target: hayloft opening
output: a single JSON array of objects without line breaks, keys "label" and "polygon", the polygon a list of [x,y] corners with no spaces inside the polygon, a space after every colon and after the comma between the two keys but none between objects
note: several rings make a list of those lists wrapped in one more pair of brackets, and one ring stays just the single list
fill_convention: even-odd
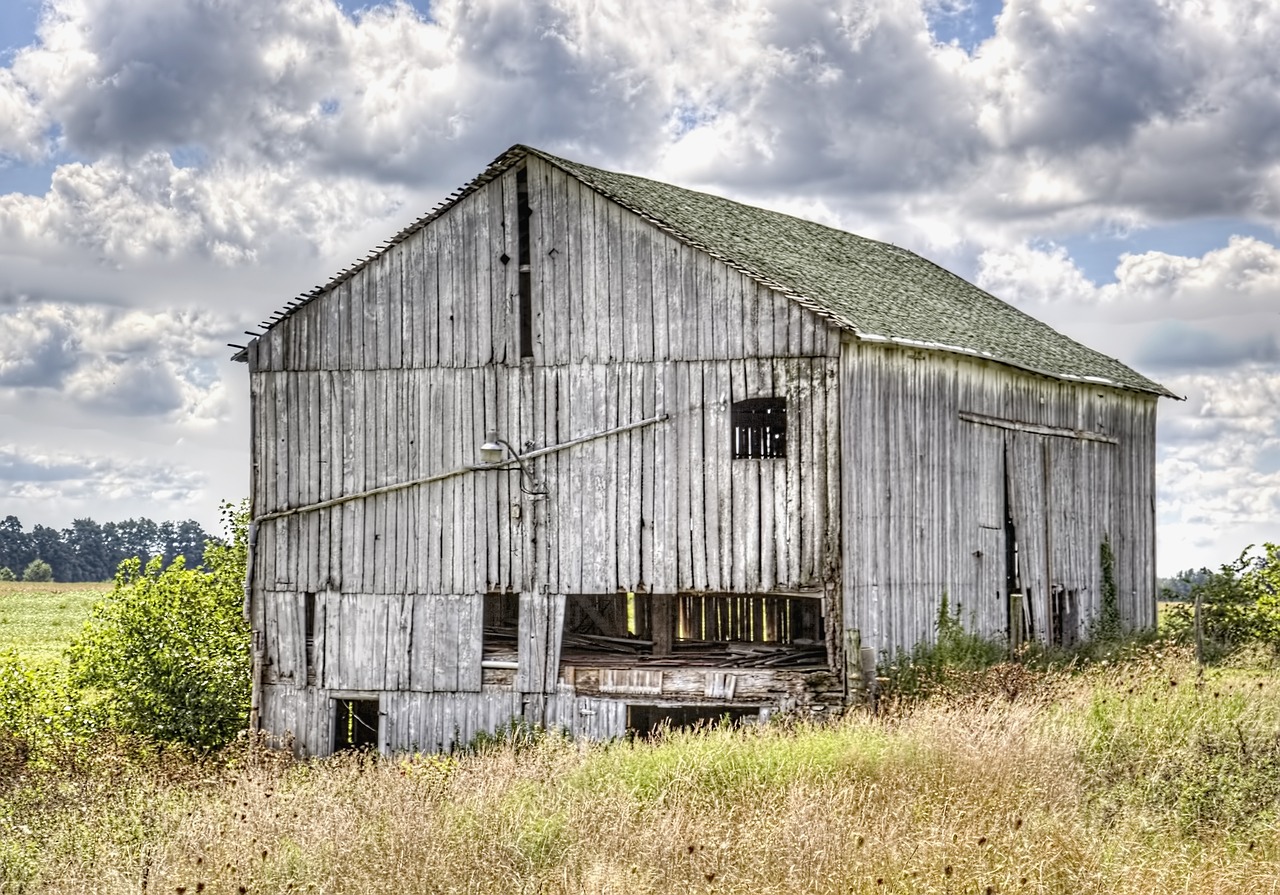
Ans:
[{"label": "hayloft opening", "polygon": [[629,593],[566,596],[562,642],[562,662],[568,665],[690,664],[724,666],[795,666],[820,665],[826,662],[825,629],[820,597],[771,595],[655,595]]},{"label": "hayloft opening", "polygon": [[517,197],[517,227],[520,358],[531,358],[533,353],[531,254],[530,219],[532,214],[529,199],[528,178],[527,169],[523,167],[516,171]]},{"label": "hayloft opening", "polygon": [[375,751],[378,747],[379,701],[375,699],[336,698],[334,702],[334,751],[370,749]]},{"label": "hayloft opening", "polygon": [[732,404],[730,414],[731,450],[733,459],[780,459],[786,457],[786,398],[766,397],[741,400]]}]

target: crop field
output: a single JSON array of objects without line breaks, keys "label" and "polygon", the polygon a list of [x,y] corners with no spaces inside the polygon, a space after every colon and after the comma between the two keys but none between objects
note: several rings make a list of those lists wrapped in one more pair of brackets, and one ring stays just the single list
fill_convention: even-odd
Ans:
[{"label": "crop field", "polygon": [[1010,665],[955,676],[944,695],[816,725],[802,722],[672,733],[656,742],[575,743],[555,736],[523,734],[452,756],[343,756],[305,763],[244,743],[205,758],[110,738],[26,755],[0,737],[0,892],[375,893],[398,891],[480,893],[1062,893],[1278,893],[1280,883],[1280,679],[1262,667],[1198,670],[1184,649],[1159,647],[1084,670],[1046,672]]},{"label": "crop field", "polygon": [[29,661],[45,664],[58,661],[74,636],[80,631],[94,604],[112,590],[112,583],[4,582],[0,582],[0,651],[12,649]]}]

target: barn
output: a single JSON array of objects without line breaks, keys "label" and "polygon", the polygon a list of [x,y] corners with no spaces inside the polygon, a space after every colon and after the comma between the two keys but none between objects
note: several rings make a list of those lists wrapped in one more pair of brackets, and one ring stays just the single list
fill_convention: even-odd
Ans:
[{"label": "barn", "polygon": [[444,202],[355,265],[273,315],[235,357],[248,363],[252,405],[252,535],[245,604],[254,634],[254,725],[311,756],[359,745],[387,751],[448,749],[519,720],[593,738],[708,718],[833,711],[860,698],[867,666],[933,637],[943,598],[967,628],[992,637],[1068,644],[1084,636],[1106,607],[1131,629],[1154,623],[1154,470],[1156,402],[1169,391],[1112,358],[1096,353],[912,252],[794,217],[514,146]]}]

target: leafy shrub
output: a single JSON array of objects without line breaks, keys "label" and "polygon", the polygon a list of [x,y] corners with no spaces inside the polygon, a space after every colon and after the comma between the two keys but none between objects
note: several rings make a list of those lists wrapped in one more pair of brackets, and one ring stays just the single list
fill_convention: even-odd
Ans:
[{"label": "leafy shrub", "polygon": [[31,561],[23,572],[23,580],[29,582],[48,582],[53,580],[53,572],[50,564],[38,558]]},{"label": "leafy shrub", "polygon": [[223,513],[231,534],[227,542],[209,541],[201,569],[187,569],[181,556],[165,569],[158,557],[143,567],[137,558],[121,563],[113,592],[98,606],[70,651],[74,682],[97,692],[116,725],[126,731],[206,749],[226,744],[246,725],[250,696],[249,631],[241,613],[246,555],[247,508],[226,505]]},{"label": "leafy shrub", "polygon": [[16,580],[16,576],[10,568],[6,566],[0,568],[0,581],[12,581]]},{"label": "leafy shrub", "polygon": [[100,728],[103,720],[93,704],[84,701],[59,667],[33,664],[23,660],[14,650],[0,650],[0,779],[14,771],[28,760],[39,760],[47,753],[56,753],[59,744],[88,737]]},{"label": "leafy shrub", "polygon": [[1261,647],[1280,655],[1280,545],[1266,543],[1262,557],[1251,557],[1248,548],[1234,561],[1224,564],[1215,572],[1200,575],[1188,587],[1189,602],[1170,607],[1166,619],[1170,633],[1189,643],[1195,636],[1194,604],[1198,597],[1201,606],[1200,621],[1205,659],[1212,661],[1223,659],[1244,648]]}]

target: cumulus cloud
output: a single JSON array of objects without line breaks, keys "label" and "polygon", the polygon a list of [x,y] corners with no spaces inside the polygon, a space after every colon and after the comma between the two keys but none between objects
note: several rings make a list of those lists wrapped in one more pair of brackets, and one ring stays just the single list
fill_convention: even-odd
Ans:
[{"label": "cumulus cloud", "polygon": [[[1067,231],[1106,222],[1155,220],[1182,213],[1276,215],[1280,199],[1280,74],[1270,62],[1280,9],[1249,4],[1091,4],[1078,0],[1008,0],[991,36],[972,53],[931,40],[928,18],[968,4],[892,0],[884,3],[759,0],[689,5],[678,18],[654,3],[624,7],[553,0],[438,0],[427,19],[405,3],[375,5],[346,16],[332,0],[294,0],[265,4],[241,0],[49,0],[36,44],[17,52],[0,92],[26,104],[26,144],[49,121],[58,123],[62,148],[91,159],[60,171],[50,195],[11,205],[0,217],[0,232],[74,241],[116,261],[147,253],[207,253],[235,263],[262,259],[268,235],[316,239],[396,210],[407,189],[454,187],[507,144],[520,141],[777,205],[819,196],[846,222],[911,217],[924,243],[1016,241],[1036,227]],[[269,213],[305,206],[317,212],[273,220]],[[362,191],[372,180],[383,185],[382,196]],[[973,227],[975,214],[987,221],[980,237]]]},{"label": "cumulus cloud", "polygon": [[6,161],[32,161],[43,156],[48,148],[45,133],[49,123],[47,115],[38,105],[27,88],[16,79],[12,70],[0,67],[0,163]]},{"label": "cumulus cloud", "polygon": [[226,391],[215,364],[225,353],[225,333],[232,324],[223,316],[193,310],[162,313],[130,312],[99,306],[23,304],[0,309],[0,391],[19,392],[41,391],[45,403],[52,399],[48,392],[57,389],[59,398],[93,414],[128,417],[156,417],[187,425],[208,425],[224,419],[228,411]]},{"label": "cumulus cloud", "polygon": [[201,473],[165,464],[127,460],[121,458],[62,451],[47,451],[0,443],[0,482],[5,484],[13,497],[20,500],[33,500],[55,498],[66,500],[113,500],[131,497],[140,493],[153,495],[157,500],[183,501],[198,495],[207,480]]},{"label": "cumulus cloud", "polygon": [[179,168],[168,155],[152,152],[128,164],[115,160],[61,165],[55,172],[50,190],[45,196],[0,195],[0,243],[13,251],[52,251],[60,246],[75,248],[104,263],[122,265],[156,259],[208,259],[227,264],[251,263],[302,244],[315,252],[329,251],[348,229],[364,226],[370,219],[382,219],[399,204],[389,193],[352,178],[312,179],[288,165],[277,168],[218,162],[203,170]]},{"label": "cumulus cloud", "polygon": [[76,365],[79,342],[74,316],[69,309],[52,306],[34,306],[0,311],[0,388],[40,387],[53,388],[61,385],[66,375]]},{"label": "cumulus cloud", "polygon": [[1275,410],[1280,404],[1280,373],[1275,364],[1249,364],[1238,369],[1200,373],[1176,378],[1173,383],[1188,394],[1186,405],[1167,407],[1160,425],[1161,457],[1158,467],[1160,522],[1163,540],[1170,543],[1197,545],[1205,563],[1221,562],[1233,557],[1248,543],[1275,539],[1274,524],[1280,513],[1280,425]]}]

